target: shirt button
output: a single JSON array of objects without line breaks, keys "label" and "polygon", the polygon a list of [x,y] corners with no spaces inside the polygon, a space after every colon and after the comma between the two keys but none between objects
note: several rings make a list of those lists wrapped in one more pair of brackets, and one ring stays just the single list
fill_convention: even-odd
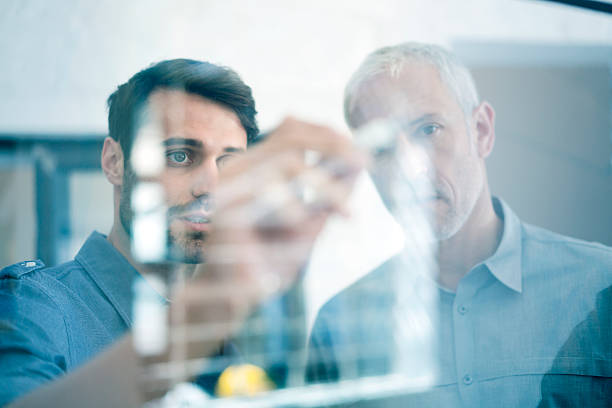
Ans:
[{"label": "shirt button", "polygon": [[468,374],[466,374],[463,378],[463,382],[465,385],[469,385],[473,383],[473,378]]},{"label": "shirt button", "polygon": [[468,308],[464,305],[459,305],[461,306],[458,306],[457,310],[459,314],[464,315],[468,312]]}]

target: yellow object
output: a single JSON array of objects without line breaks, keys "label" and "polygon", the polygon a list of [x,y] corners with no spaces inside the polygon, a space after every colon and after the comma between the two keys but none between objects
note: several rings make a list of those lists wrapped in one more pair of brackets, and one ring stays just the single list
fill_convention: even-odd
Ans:
[{"label": "yellow object", "polygon": [[251,396],[260,392],[268,391],[275,388],[274,384],[269,378],[263,369],[254,365],[248,364],[228,366],[220,375],[215,388],[215,394],[220,397],[241,396]]}]

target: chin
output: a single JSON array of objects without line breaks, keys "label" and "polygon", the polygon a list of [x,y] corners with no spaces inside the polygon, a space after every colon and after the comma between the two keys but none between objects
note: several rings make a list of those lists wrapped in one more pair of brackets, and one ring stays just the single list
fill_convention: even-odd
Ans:
[{"label": "chin", "polygon": [[438,215],[437,222],[431,227],[438,241],[441,241],[449,239],[456,235],[463,225],[462,219],[455,214],[450,214]]},{"label": "chin", "polygon": [[171,260],[188,264],[198,264],[204,262],[203,247],[205,239],[204,233],[203,236],[193,237],[189,236],[173,237],[171,236],[169,240],[170,245],[169,252]]},{"label": "chin", "polygon": [[443,241],[451,238],[456,233],[453,229],[446,226],[443,226],[437,225],[433,228],[432,228],[435,237],[437,241]]}]

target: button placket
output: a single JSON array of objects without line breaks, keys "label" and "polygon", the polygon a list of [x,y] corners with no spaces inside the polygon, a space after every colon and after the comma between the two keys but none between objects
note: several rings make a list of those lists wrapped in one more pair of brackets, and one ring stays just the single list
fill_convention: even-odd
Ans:
[{"label": "button placket", "polygon": [[465,374],[463,378],[463,383],[466,385],[471,385],[473,383],[473,379],[471,375],[469,374]]},{"label": "button placket", "polygon": [[461,399],[466,406],[478,406],[479,402],[478,390],[475,386],[475,379],[474,374],[476,353],[475,346],[474,319],[475,317],[473,308],[476,294],[481,287],[487,282],[487,275],[483,269],[477,267],[459,283],[453,305],[453,321],[455,346],[455,371],[459,392]]}]

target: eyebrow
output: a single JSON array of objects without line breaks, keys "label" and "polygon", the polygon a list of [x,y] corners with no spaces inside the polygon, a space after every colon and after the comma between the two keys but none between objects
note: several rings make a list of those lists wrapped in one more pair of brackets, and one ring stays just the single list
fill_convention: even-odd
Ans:
[{"label": "eyebrow", "polygon": [[187,145],[191,146],[200,147],[203,145],[200,141],[188,138],[170,138],[163,141],[163,145],[167,147],[173,145]]},{"label": "eyebrow", "polygon": [[427,113],[416,119],[410,122],[409,123],[410,126],[413,126],[426,121],[434,119],[439,118],[439,115],[432,113]]},{"label": "eyebrow", "polygon": [[[163,141],[162,144],[166,147],[177,145],[185,145],[192,146],[200,148],[203,146],[202,142],[198,140],[187,138],[170,138]],[[226,153],[241,153],[247,151],[243,148],[235,147],[226,147],[222,150]]]},{"label": "eyebrow", "polygon": [[246,151],[244,148],[231,147],[227,147],[223,149],[224,152],[229,153],[242,153]]}]

